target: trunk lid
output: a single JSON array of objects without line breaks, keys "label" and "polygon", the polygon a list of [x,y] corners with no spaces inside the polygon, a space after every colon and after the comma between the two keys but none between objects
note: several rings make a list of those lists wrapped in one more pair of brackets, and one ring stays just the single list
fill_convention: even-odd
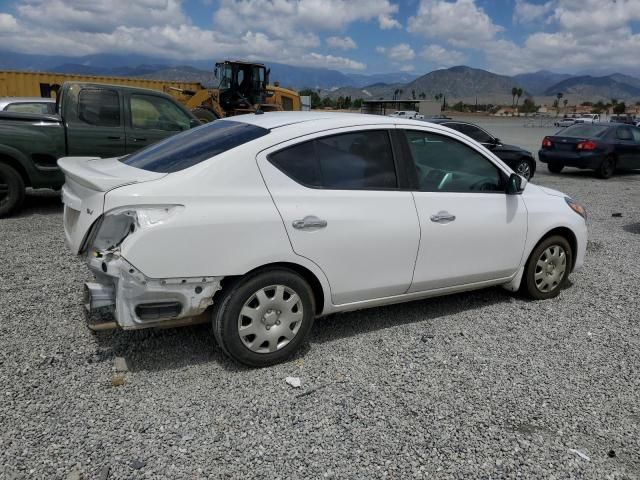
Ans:
[{"label": "trunk lid", "polygon": [[64,205],[64,218],[65,242],[74,253],[80,253],[87,233],[103,213],[105,193],[120,186],[157,180],[168,174],[148,171],[129,166],[120,162],[117,158],[103,159],[95,157],[66,157],[58,160],[58,165],[65,175],[65,183],[62,189],[62,198]]},{"label": "trunk lid", "polygon": [[566,151],[577,151],[577,144],[586,140],[585,138],[570,137],[560,136],[548,136],[549,140],[553,143],[553,147],[549,150]]}]

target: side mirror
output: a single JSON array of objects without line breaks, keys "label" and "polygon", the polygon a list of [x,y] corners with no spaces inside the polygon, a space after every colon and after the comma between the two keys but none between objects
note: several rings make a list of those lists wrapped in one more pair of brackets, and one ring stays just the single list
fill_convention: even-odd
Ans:
[{"label": "side mirror", "polygon": [[196,118],[192,118],[191,120],[190,118],[190,128],[194,128],[198,126],[202,125],[202,122]]},{"label": "side mirror", "polygon": [[495,137],[493,139],[493,144],[497,145],[501,143],[501,140],[499,138]]},{"label": "side mirror", "polygon": [[521,194],[524,190],[522,177],[514,173],[512,173],[507,181],[506,190],[505,190],[508,195],[516,195]]}]

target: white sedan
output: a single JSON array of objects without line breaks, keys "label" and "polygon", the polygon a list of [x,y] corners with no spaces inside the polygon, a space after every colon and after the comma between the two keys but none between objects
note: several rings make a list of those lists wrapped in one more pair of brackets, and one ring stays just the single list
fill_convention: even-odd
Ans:
[{"label": "white sedan", "polygon": [[461,133],[436,124],[382,116],[303,112],[277,112],[238,116],[204,125],[120,159],[65,158],[58,161],[67,178],[63,190],[65,239],[74,253],[84,256],[96,280],[85,285],[87,309],[111,311],[119,328],[130,329],[181,324],[206,319],[212,322],[216,341],[231,358],[254,367],[274,364],[290,356],[305,341],[315,317],[498,285],[540,300],[557,296],[565,285],[570,272],[582,266],[588,241],[584,209],[564,194],[532,184],[516,174],[487,149]]}]

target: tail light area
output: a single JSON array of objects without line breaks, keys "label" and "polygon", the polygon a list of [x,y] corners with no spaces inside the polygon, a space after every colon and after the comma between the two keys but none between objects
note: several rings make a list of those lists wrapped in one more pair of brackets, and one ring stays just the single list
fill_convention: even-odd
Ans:
[{"label": "tail light area", "polygon": [[597,143],[595,142],[590,140],[586,140],[578,143],[576,148],[580,151],[592,151],[596,149],[597,147]]},{"label": "tail light area", "polygon": [[544,149],[548,149],[553,148],[553,142],[548,138],[550,137],[544,137],[543,141],[542,142],[542,148]]}]

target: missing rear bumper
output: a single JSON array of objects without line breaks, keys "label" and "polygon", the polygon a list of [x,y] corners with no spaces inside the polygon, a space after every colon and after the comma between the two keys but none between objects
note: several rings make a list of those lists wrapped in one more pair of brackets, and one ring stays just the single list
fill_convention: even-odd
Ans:
[{"label": "missing rear bumper", "polygon": [[[85,283],[85,307],[90,318],[99,317],[105,321],[105,313],[111,315],[111,320],[115,319],[118,326],[124,329],[136,329],[157,326],[170,326],[174,324],[194,323],[189,320],[200,315],[213,303],[213,296],[221,287],[220,283],[223,277],[209,277],[152,279],[147,277],[124,259],[116,255],[110,254],[100,257],[91,257],[88,261],[88,266],[95,276],[97,281]],[[108,322],[94,320],[88,325],[97,325]]]}]

